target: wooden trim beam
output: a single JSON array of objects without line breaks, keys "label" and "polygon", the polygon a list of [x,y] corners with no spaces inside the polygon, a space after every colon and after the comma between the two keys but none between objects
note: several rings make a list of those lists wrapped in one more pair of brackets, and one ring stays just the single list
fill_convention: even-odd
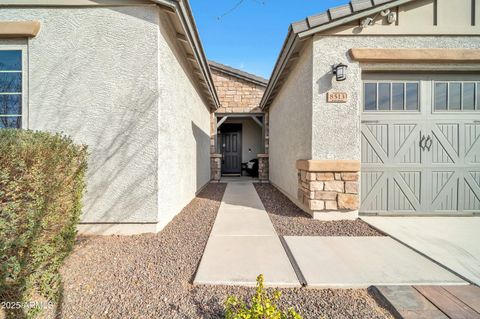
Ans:
[{"label": "wooden trim beam", "polygon": [[261,121],[257,119],[256,116],[252,115],[249,116],[262,128],[264,127],[262,126],[264,126],[262,122],[259,122]]},{"label": "wooden trim beam", "polygon": [[196,62],[195,56],[191,54],[187,53],[186,56],[187,59],[191,61]]},{"label": "wooden trim beam", "polygon": [[217,129],[230,117],[228,116],[224,116],[221,120],[217,122]]},{"label": "wooden trim beam", "polygon": [[8,38],[29,37],[35,37],[38,33],[40,29],[40,22],[36,21],[8,21],[4,22],[0,22],[0,38]]},{"label": "wooden trim beam", "polygon": [[297,169],[306,171],[311,172],[359,172],[361,165],[360,161],[352,160],[298,160],[296,164]]},{"label": "wooden trim beam", "polygon": [[480,63],[480,49],[383,49],[361,48],[350,49],[349,53],[352,59],[360,62],[375,63]]},{"label": "wooden trim beam", "polygon": [[290,58],[290,61],[294,61],[298,59],[300,57],[300,53],[298,52],[296,52],[292,54]]},{"label": "wooden trim beam", "polygon": [[177,39],[182,42],[187,43],[188,43],[188,40],[186,36],[180,33],[177,33],[176,36]]}]

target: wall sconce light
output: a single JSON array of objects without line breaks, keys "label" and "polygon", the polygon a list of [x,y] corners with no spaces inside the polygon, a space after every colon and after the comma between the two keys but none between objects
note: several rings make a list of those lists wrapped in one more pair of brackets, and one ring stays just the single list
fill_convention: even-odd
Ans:
[{"label": "wall sconce light", "polygon": [[336,81],[345,81],[347,77],[346,73],[348,66],[344,64],[340,63],[340,64],[333,65],[332,69],[332,73],[336,76]]}]

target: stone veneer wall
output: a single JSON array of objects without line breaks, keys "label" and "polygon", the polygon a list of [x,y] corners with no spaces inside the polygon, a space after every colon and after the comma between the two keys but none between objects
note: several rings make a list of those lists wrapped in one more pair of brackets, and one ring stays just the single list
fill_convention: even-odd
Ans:
[{"label": "stone veneer wall", "polygon": [[212,70],[212,75],[218,94],[221,106],[217,111],[219,113],[263,113],[259,106],[260,102],[265,90],[266,86],[247,81],[228,74],[226,74],[216,70]]},{"label": "stone veneer wall", "polygon": [[[298,175],[298,199],[301,205],[315,217],[322,219],[349,219],[357,217],[359,205],[359,164],[354,161],[300,161],[297,163]],[[341,215],[330,213],[351,213]]]},{"label": "stone veneer wall", "polygon": [[269,155],[267,154],[258,154],[258,156],[259,164],[258,162],[259,168],[259,175],[258,177],[260,181],[268,181],[269,179]]},{"label": "stone veneer wall", "polygon": [[211,154],[211,179],[214,181],[219,181],[221,178],[221,167],[222,155],[220,154]]}]

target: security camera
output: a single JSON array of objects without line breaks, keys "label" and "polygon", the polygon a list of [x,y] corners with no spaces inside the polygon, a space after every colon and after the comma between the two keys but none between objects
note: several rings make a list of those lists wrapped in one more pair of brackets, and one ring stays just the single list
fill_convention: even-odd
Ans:
[{"label": "security camera", "polygon": [[374,19],[370,17],[369,17],[365,18],[365,19],[361,21],[361,26],[362,28],[366,28],[370,26],[374,25]]},{"label": "security camera", "polygon": [[391,13],[390,9],[386,9],[386,10],[381,11],[381,15],[382,17],[386,17]]},{"label": "security camera", "polygon": [[397,20],[397,14],[394,12],[390,12],[387,16],[387,22],[390,24],[392,24],[396,22]]}]

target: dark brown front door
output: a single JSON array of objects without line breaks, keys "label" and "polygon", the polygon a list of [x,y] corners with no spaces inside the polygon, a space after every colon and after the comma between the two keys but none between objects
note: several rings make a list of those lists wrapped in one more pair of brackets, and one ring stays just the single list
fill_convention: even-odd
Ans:
[{"label": "dark brown front door", "polygon": [[223,132],[221,135],[223,159],[222,164],[222,174],[241,174],[241,131],[230,131],[228,132]]}]

